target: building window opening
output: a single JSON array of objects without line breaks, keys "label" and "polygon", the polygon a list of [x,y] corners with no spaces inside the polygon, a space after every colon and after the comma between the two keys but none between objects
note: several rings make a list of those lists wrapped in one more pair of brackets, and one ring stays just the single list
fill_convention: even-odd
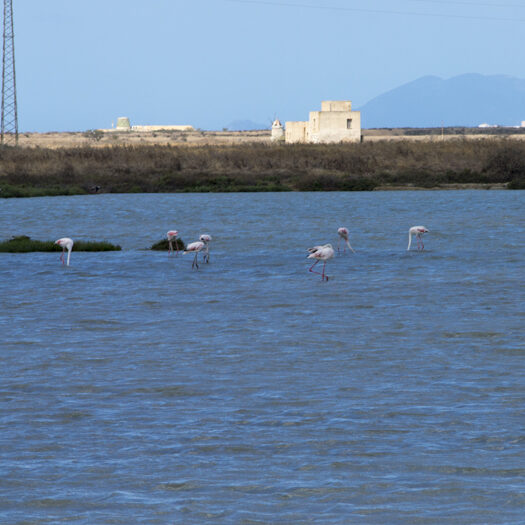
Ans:
[{"label": "building window opening", "polygon": [[347,119],[347,129],[352,129],[352,119]]}]

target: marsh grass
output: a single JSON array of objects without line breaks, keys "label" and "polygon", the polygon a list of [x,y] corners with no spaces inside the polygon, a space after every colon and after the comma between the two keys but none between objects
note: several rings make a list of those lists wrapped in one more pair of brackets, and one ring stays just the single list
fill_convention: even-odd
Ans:
[{"label": "marsh grass", "polygon": [[[150,250],[165,251],[169,250],[169,243],[167,239],[163,239],[155,243],[151,246]],[[173,250],[185,250],[185,245],[182,239],[178,238],[172,240]]]},{"label": "marsh grass", "polygon": [[[62,248],[54,243],[54,241],[44,241],[34,240],[27,236],[16,236],[9,240],[0,242],[0,253],[18,253],[41,252],[61,252]],[[114,251],[120,251],[121,247],[108,242],[84,241],[75,241],[73,251],[91,252]]]},{"label": "marsh grass", "polygon": [[367,191],[375,188],[401,185],[433,188],[451,184],[504,184],[511,188],[525,187],[525,141],[500,139],[416,142],[412,141],[382,141],[357,144],[314,144],[272,145],[257,143],[226,146],[169,146],[153,145],[49,149],[39,148],[0,148],[0,197],[17,197],[88,194],[95,187],[101,187],[99,193],[249,192],[268,191]]}]

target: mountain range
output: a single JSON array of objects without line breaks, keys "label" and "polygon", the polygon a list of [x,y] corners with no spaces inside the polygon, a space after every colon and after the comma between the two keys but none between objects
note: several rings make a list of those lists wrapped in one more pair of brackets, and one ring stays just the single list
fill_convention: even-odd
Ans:
[{"label": "mountain range", "polygon": [[[505,75],[465,74],[446,79],[435,76],[424,76],[379,95],[360,107],[354,108],[361,111],[361,123],[363,128],[395,128],[406,127],[423,128],[432,127],[476,127],[482,124],[505,126],[519,126],[525,119],[525,80]],[[230,130],[253,130],[270,129],[271,123],[264,124],[247,120],[234,120],[224,128]]]},{"label": "mountain range", "polygon": [[435,76],[425,76],[396,88],[376,97],[357,109],[361,111],[362,128],[465,126],[470,127],[484,123],[503,126],[519,126],[525,119],[525,80],[503,75],[466,74],[446,79]]}]

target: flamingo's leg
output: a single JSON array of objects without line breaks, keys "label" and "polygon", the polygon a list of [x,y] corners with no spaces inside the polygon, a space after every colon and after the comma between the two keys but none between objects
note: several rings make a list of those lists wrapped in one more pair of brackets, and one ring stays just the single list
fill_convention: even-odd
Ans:
[{"label": "flamingo's leg", "polygon": [[198,252],[196,252],[195,255],[192,265],[192,270],[195,266],[197,269],[199,268],[198,263]]},{"label": "flamingo's leg", "polygon": [[[325,271],[326,261],[324,261],[322,272],[322,280],[324,280],[325,278]],[[326,281],[327,279],[328,281],[328,277],[326,277]]]},{"label": "flamingo's leg", "polygon": [[309,272],[315,273],[316,274],[321,275],[321,273],[319,272],[314,271],[313,268],[318,264],[319,260],[315,260],[317,261],[309,268]]},{"label": "flamingo's leg", "polygon": [[60,256],[60,261],[63,263],[61,264],[65,264],[64,260],[65,250],[64,248]]},{"label": "flamingo's leg", "polygon": [[170,239],[169,242],[168,254],[169,256],[172,252],[173,254],[173,249],[172,242]]}]

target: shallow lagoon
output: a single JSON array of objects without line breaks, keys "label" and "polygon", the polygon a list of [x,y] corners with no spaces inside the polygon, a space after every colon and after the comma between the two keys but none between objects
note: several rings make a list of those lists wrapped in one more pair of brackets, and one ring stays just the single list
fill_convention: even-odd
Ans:
[{"label": "shallow lagoon", "polygon": [[[69,269],[60,265],[57,254],[0,254],[2,367],[0,374],[1,441],[0,522],[11,523],[287,523],[523,523],[525,462],[523,358],[525,227],[525,191],[433,191],[425,192],[109,195],[0,200],[0,238],[24,234],[40,240],[62,238],[107,240],[122,245],[122,253],[73,253]],[[175,258],[145,249],[174,227],[186,243],[205,233],[212,234],[211,263],[192,272],[190,255]],[[306,247],[337,240],[337,227],[347,225],[356,255],[343,254],[328,263],[329,283],[308,272]],[[430,229],[423,252],[406,252],[408,227],[418,223]]]}]

